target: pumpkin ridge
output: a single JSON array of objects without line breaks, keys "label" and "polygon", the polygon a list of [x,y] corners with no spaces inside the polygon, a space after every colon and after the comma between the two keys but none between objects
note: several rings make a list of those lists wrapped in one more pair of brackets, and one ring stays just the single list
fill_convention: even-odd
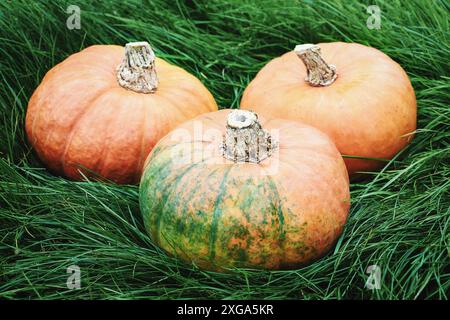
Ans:
[{"label": "pumpkin ridge", "polygon": [[[215,111],[207,106],[209,106],[208,100],[211,98],[214,99],[212,95],[201,81],[190,74],[186,72],[187,74],[186,73],[187,78],[188,78],[195,83],[196,91],[200,91],[200,90],[205,92],[205,96],[208,96],[208,99],[204,98],[202,95],[201,99],[197,99],[201,102],[202,107],[206,107],[207,111],[208,112]],[[183,97],[189,97],[189,99],[194,100],[192,94],[192,90],[188,90],[192,88],[181,87],[183,86],[179,86],[175,87],[171,87],[174,92],[180,92],[176,95],[179,96],[181,92]],[[184,78],[183,81],[187,81]]]},{"label": "pumpkin ridge", "polygon": [[[157,210],[163,206],[161,200],[159,203],[155,200],[159,199],[156,189],[152,184],[156,177],[164,180],[169,177],[171,172],[169,167],[155,161],[156,170],[148,170],[143,173],[142,178],[140,184],[140,206],[143,213],[143,218],[145,227],[148,231],[151,236],[152,240],[159,244],[160,244],[155,233],[153,220],[156,220],[158,217]],[[155,152],[151,158],[160,153],[159,147],[154,149]],[[164,199],[164,187],[161,191],[162,199]],[[150,197],[150,195],[150,189],[152,193]],[[157,218],[153,218],[154,215]]]},{"label": "pumpkin ridge", "polygon": [[[33,120],[31,124],[31,133],[36,132],[36,124],[38,120],[42,117],[44,106],[49,99],[45,98],[43,102],[38,101],[39,105],[37,105],[37,113]],[[99,94],[101,95],[112,87],[108,85],[104,85],[106,86],[95,93],[98,95],[94,95],[89,99],[88,99],[86,104],[84,104],[88,106],[80,113],[84,115],[84,113],[92,101],[95,101]],[[62,175],[64,172],[64,157],[66,144],[63,149],[63,153],[60,161],[57,165]],[[41,140],[42,144],[41,145],[45,147],[52,132],[49,130],[46,134],[45,138]],[[42,95],[39,88],[42,90],[46,88],[45,83],[45,81],[43,81],[36,90],[33,96],[39,91],[39,95]],[[80,118],[76,118],[72,125],[68,131],[71,132],[76,124]],[[53,114],[57,108],[52,108],[49,114]],[[45,79],[46,77],[53,69],[48,72],[44,78]],[[63,64],[63,61],[56,66]],[[35,134],[33,134],[35,141],[36,137]]]},{"label": "pumpkin ridge", "polygon": [[285,234],[286,232],[284,226],[285,222],[284,217],[283,211],[282,213],[281,200],[280,195],[278,191],[278,187],[275,182],[272,176],[268,175],[267,178],[269,181],[269,185],[271,186],[273,191],[276,196],[278,204],[277,207],[277,214],[280,226],[280,235],[282,236],[281,240],[282,248],[284,247]]},{"label": "pumpkin ridge", "polygon": [[[189,199],[194,199],[194,197],[199,189],[197,188],[192,188],[189,193]],[[219,172],[219,168],[216,168],[212,170],[209,172],[205,180],[205,184],[207,180],[207,179],[216,174],[218,170]],[[186,212],[188,209],[188,205],[189,207],[190,203],[191,202],[185,201],[183,207],[182,205],[183,210],[181,211]],[[198,175],[193,178],[197,179],[199,175]],[[201,175],[203,175],[202,172]],[[188,183],[188,181],[185,182]]]},{"label": "pumpkin ridge", "polygon": [[143,162],[145,161],[144,150],[144,144],[145,146],[144,140],[146,135],[146,131],[145,131],[147,123],[148,111],[142,100],[141,101],[141,107],[144,109],[143,114],[143,118],[142,133],[140,145],[140,157],[138,163],[137,169],[133,178],[133,181],[139,181],[140,176],[141,174]]},{"label": "pumpkin ridge", "polygon": [[[312,177],[311,178],[311,179],[316,180],[315,176],[311,170],[310,168],[310,164],[304,164],[304,169],[305,167],[309,169],[307,171],[302,169],[302,172],[299,172],[299,168],[297,167],[292,163],[287,160],[283,160],[283,165],[290,167],[294,170],[292,170],[292,175],[299,175],[297,176],[302,177],[303,173],[309,174],[307,175]],[[294,173],[295,171],[295,174]]]},{"label": "pumpkin ridge", "polygon": [[66,169],[66,156],[73,138],[75,135],[76,130],[77,126],[81,123],[81,121],[86,115],[88,113],[92,110],[95,103],[98,99],[107,93],[108,93],[111,88],[112,87],[108,87],[103,90],[97,95],[92,98],[86,105],[87,106],[79,116],[74,122],[71,127],[69,132],[70,132],[63,149],[63,153],[61,157],[61,165],[62,173],[64,173]]},{"label": "pumpkin ridge", "polygon": [[[304,159],[310,160],[314,161],[312,162],[319,160],[332,159],[335,157],[328,151],[320,150],[320,152],[315,149],[314,147],[310,147],[300,148],[301,147],[295,148],[286,147],[282,149],[279,149],[288,152],[299,151],[303,151],[308,152],[312,151],[316,154],[312,155],[303,155]],[[295,159],[290,159],[290,157],[283,157],[287,164]],[[347,155],[350,156],[352,155]]]},{"label": "pumpkin ridge", "polygon": [[[269,90],[265,90],[267,91],[267,95],[265,97],[264,103],[267,105],[274,105],[273,101],[279,99],[279,97],[278,96],[274,94],[270,94]],[[242,100],[245,101],[251,97],[252,101],[254,98],[251,96],[253,95],[257,96],[257,93],[256,93],[251,92],[253,91],[252,89],[254,88],[256,92],[259,91],[258,90],[257,86],[253,86],[251,82],[248,87],[249,88],[250,88],[248,95],[243,95]],[[248,103],[245,103],[245,109],[248,110],[253,110],[253,106],[248,106],[247,107]],[[280,85],[275,85],[275,88],[281,88],[287,85],[285,84],[278,84]],[[293,88],[297,86],[298,85],[294,84],[292,85],[288,85],[293,87]]]},{"label": "pumpkin ridge", "polygon": [[[31,125],[31,132],[36,132],[35,130],[37,119],[39,119],[42,115],[42,103],[40,103],[38,107],[38,110],[36,116],[35,116]],[[46,82],[43,80],[41,84],[38,87],[33,95],[34,96],[38,91],[40,96],[41,95],[43,94],[38,90],[45,88],[43,85]],[[51,133],[49,132],[48,131],[46,138],[43,140],[47,140],[48,136]],[[44,102],[49,100],[49,98],[45,97]],[[44,79],[45,79],[48,73],[50,73],[51,69],[44,77]],[[33,97],[31,97],[30,100],[31,102]],[[92,97],[95,98],[95,97],[96,96]]]},{"label": "pumpkin ridge", "polygon": [[231,170],[234,167],[230,166],[225,173],[219,189],[219,192],[214,203],[214,209],[211,224],[210,238],[209,245],[209,258],[212,262],[215,257],[215,243],[217,238],[218,220],[222,213],[222,209],[219,209],[219,205],[222,203],[226,188],[226,184],[225,183]]},{"label": "pumpkin ridge", "polygon": [[[113,45],[92,45],[85,48],[78,52],[74,53],[69,56],[64,60],[57,64],[55,67],[62,67],[66,68],[68,67],[72,67],[72,64],[79,66],[84,66],[87,68],[95,68],[98,72],[103,74],[102,77],[108,78],[109,72],[108,70],[110,61],[106,62],[104,61],[103,68],[98,68],[98,64],[96,62],[97,58],[104,59],[106,54],[108,54],[106,50],[102,50],[102,47],[116,47],[122,49],[122,47]],[[89,57],[89,59],[83,60],[84,57]],[[115,84],[116,82],[115,78],[114,80]]]},{"label": "pumpkin ridge", "polygon": [[[203,106],[206,107],[208,113],[209,112],[216,111],[208,106],[212,105],[208,102],[210,101],[214,101],[216,105],[216,103],[213,95],[202,81],[191,74],[189,72],[187,76],[193,80],[193,82],[196,82],[200,90],[205,92],[205,95],[201,97],[200,101],[202,101]],[[182,88],[182,90],[189,93],[190,91],[187,90],[187,88]]]},{"label": "pumpkin ridge", "polygon": [[178,185],[181,181],[184,176],[189,172],[206,161],[210,159],[211,158],[206,158],[208,159],[203,159],[202,161],[192,164],[188,165],[186,169],[173,178],[174,182],[176,183],[170,183],[164,190],[164,192],[169,191],[169,192],[170,193],[165,196],[165,200],[166,200],[164,204],[161,208],[161,212],[157,217],[155,223],[155,229],[156,227],[155,233],[157,237],[156,242],[160,244],[160,232],[161,222],[163,214],[166,210],[168,205],[173,204],[169,201],[167,201],[173,194],[176,190]]},{"label": "pumpkin ridge", "polygon": [[[188,191],[186,197],[190,199],[196,199],[195,204],[200,203],[204,201],[205,193],[201,193],[199,198],[196,197],[199,188],[189,188],[189,184],[193,181],[200,181],[201,177],[200,176],[204,177],[203,170],[200,169],[198,174],[194,176],[190,176],[181,186],[181,190],[187,187]],[[194,214],[198,215],[198,213],[203,211],[194,205],[194,210],[189,210],[189,207],[192,201],[182,201],[185,203],[180,203],[180,200],[184,199],[184,192],[183,195],[178,194],[175,201],[171,202],[174,209],[178,211],[182,215],[194,215]],[[171,243],[175,245],[171,245],[173,252],[181,251],[184,256],[189,257],[192,255],[192,248],[188,248],[191,252],[187,252],[186,249],[181,246],[176,246],[172,240],[171,242]],[[216,168],[211,170],[203,181],[206,183],[210,177],[214,176],[221,168]],[[184,222],[183,225],[184,229],[188,227],[192,228],[192,220],[189,222]],[[179,223],[178,217],[174,216],[174,223]],[[190,236],[188,241],[194,241],[195,237]],[[166,242],[170,243],[169,239],[165,238]],[[193,234],[190,232],[188,233],[191,235]],[[197,253],[193,253],[194,256]],[[180,219],[183,221],[183,218]],[[178,210],[176,209],[181,208]]]},{"label": "pumpkin ridge", "polygon": [[[102,178],[103,178],[103,174],[102,176],[101,172],[104,166],[105,160],[109,150],[107,150],[107,145],[105,142],[102,147],[102,152],[101,150],[99,158],[97,161],[95,165],[91,169],[93,173],[97,174]],[[111,121],[109,124],[108,122],[107,130],[108,132],[111,125]],[[104,140],[108,140],[110,139],[106,139]]]},{"label": "pumpkin ridge", "polygon": [[220,120],[207,116],[205,116],[204,119],[207,120],[208,120],[213,123],[219,128],[223,128],[223,124],[218,121]]},{"label": "pumpkin ridge", "polygon": [[[154,240],[158,243],[160,243],[160,239],[161,237],[160,233],[162,217],[167,207],[170,203],[168,200],[182,179],[184,175],[194,168],[198,164],[193,164],[189,166],[188,165],[187,169],[181,172],[173,178],[172,183],[168,184],[162,189],[161,194],[162,199],[164,199],[164,202],[161,207],[160,211],[155,220],[154,230],[155,238]],[[168,190],[169,194],[165,194]]]},{"label": "pumpkin ridge", "polygon": [[[34,118],[32,123],[31,124],[31,131],[34,137],[33,141],[34,140],[37,139],[34,133],[35,133],[37,119],[42,115],[42,103],[40,103],[38,107],[37,113]],[[41,84],[35,92],[38,92],[39,88],[42,84]],[[47,101],[48,99],[49,98],[45,98],[44,101]],[[31,99],[30,97],[30,100],[31,102],[33,97]],[[34,96],[35,93],[33,93],[33,96]],[[40,92],[39,94],[41,94]]]},{"label": "pumpkin ridge", "polygon": [[[94,167],[92,169],[95,173],[102,177],[108,177],[108,168],[104,166],[106,165],[111,152],[114,152],[114,147],[119,144],[114,143],[104,143],[103,147],[98,160]],[[113,129],[117,124],[122,122],[122,119],[119,118],[122,113],[127,113],[128,116],[128,110],[132,108],[136,110],[138,105],[134,105],[130,106],[130,103],[123,103],[118,106],[115,109],[122,112],[113,112],[114,115],[108,124],[106,131],[110,132],[109,128],[113,125]],[[114,135],[107,137],[110,142],[114,142],[115,138]],[[131,148],[126,151],[131,153],[131,149],[139,149],[137,148]],[[130,182],[134,182],[136,180],[127,180]],[[143,134],[146,131],[141,130]],[[136,167],[136,172],[140,172],[137,169]],[[140,100],[141,105],[143,100]],[[129,166],[129,163],[125,164]],[[136,163],[136,160],[133,161]],[[142,137],[140,140],[142,141]],[[105,147],[110,146],[107,148]]]},{"label": "pumpkin ridge", "polygon": [[180,108],[176,106],[176,100],[174,103],[174,100],[169,96],[171,95],[160,95],[157,97],[165,101],[170,107],[171,105],[172,110],[174,110],[178,113],[182,115],[184,117],[186,117],[185,111],[184,113],[185,108]]},{"label": "pumpkin ridge", "polygon": [[[175,91],[173,87],[172,89],[172,95],[175,92],[176,97],[174,98],[175,100],[181,96],[182,97],[183,97],[185,101],[187,97],[189,97],[188,99],[195,101],[195,97],[192,96],[192,94],[188,88],[178,87],[177,86]],[[182,109],[184,110],[182,105],[178,103],[174,103],[172,97],[171,97],[167,95],[164,95],[160,97],[170,101],[174,108],[176,110],[182,114],[183,114]],[[200,101],[199,105],[203,106],[201,108],[206,107],[207,111],[205,112],[210,112],[214,110],[208,108],[208,104],[207,101],[199,100]],[[200,81],[201,86],[199,86],[199,88],[204,89],[200,87],[204,85]]]}]

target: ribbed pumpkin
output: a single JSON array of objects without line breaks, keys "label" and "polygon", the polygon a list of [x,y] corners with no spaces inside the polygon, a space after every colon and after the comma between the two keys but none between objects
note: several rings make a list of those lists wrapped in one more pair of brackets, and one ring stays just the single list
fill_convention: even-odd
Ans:
[{"label": "ribbed pumpkin", "polygon": [[381,167],[384,162],[371,159],[390,159],[408,144],[416,127],[416,101],[414,92],[408,77],[400,65],[379,50],[359,44],[338,42],[313,45],[300,45],[293,51],[274,59],[262,68],[246,89],[241,100],[241,108],[252,110],[269,118],[281,118],[301,121],[315,127],[328,134],[336,144],[342,154],[350,157],[344,159],[350,175],[354,175],[358,171],[371,171]]},{"label": "ribbed pumpkin", "polygon": [[36,151],[38,156],[51,171],[77,180],[82,178],[80,171],[89,176],[105,178],[120,183],[135,183],[139,181],[145,159],[158,140],[177,125],[202,113],[218,110],[213,97],[197,78],[182,69],[154,56],[152,49],[146,42],[127,43],[125,51],[123,47],[112,45],[98,45],[92,46],[72,55],[49,71],[30,99],[26,119],[26,131],[30,142]]},{"label": "ribbed pumpkin", "polygon": [[154,242],[169,253],[205,269],[223,271],[229,268],[240,267],[271,269],[293,268],[310,262],[324,255],[330,248],[342,231],[349,209],[349,183],[344,161],[332,141],[324,134],[312,127],[294,121],[276,120],[264,121],[251,112],[240,110],[223,110],[202,115],[178,127],[162,139],[155,147],[147,160],[140,186],[140,205],[146,228]]}]

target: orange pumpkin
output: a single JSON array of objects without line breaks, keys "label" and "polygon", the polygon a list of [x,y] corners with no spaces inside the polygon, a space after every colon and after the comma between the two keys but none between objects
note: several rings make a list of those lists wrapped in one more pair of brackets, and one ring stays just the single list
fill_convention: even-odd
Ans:
[{"label": "orange pumpkin", "polygon": [[329,250],[341,232],[347,217],[350,203],[348,174],[343,160],[333,142],[325,134],[314,128],[295,121],[258,119],[255,113],[242,110],[223,110],[202,115],[181,125],[160,140],[147,159],[140,186],[140,205],[146,228],[154,242],[170,253],[205,269],[222,271],[229,268],[242,267],[272,269],[291,268],[306,264],[320,257]]},{"label": "orange pumpkin", "polygon": [[270,61],[247,87],[241,101],[241,108],[251,110],[270,118],[281,118],[301,121],[318,128],[330,136],[344,156],[350,156],[344,159],[350,175],[354,175],[359,171],[371,171],[381,167],[384,163],[375,159],[390,159],[409,143],[416,127],[416,101],[414,91],[407,75],[401,66],[379,50],[358,44],[337,42],[314,45],[298,45],[296,49]]},{"label": "orange pumpkin", "polygon": [[145,159],[159,139],[177,125],[202,113],[218,110],[213,97],[198,79],[182,69],[154,56],[152,49],[146,42],[127,43],[126,48],[112,45],[98,45],[92,46],[72,55],[49,71],[30,99],[26,119],[26,130],[29,140],[40,158],[51,171],[76,180],[83,178],[80,172],[91,176],[99,176],[120,183],[135,183],[139,181]]}]

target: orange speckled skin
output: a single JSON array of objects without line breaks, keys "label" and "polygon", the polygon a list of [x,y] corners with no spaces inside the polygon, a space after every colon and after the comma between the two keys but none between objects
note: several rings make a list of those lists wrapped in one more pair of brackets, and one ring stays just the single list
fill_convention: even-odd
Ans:
[{"label": "orange speckled skin", "polygon": [[[241,103],[241,108],[252,110],[267,117],[298,120],[318,128],[329,135],[343,155],[372,158],[390,159],[411,141],[416,125],[416,101],[414,91],[407,75],[401,66],[379,50],[358,44],[337,42],[319,44],[324,60],[328,63],[336,66],[338,77],[335,82],[326,87],[312,87],[305,81],[306,69],[302,61],[293,51],[272,60],[261,70],[245,90]],[[351,177],[358,171],[370,171],[378,169],[384,164],[380,161],[344,158],[346,165]]]},{"label": "orange speckled skin", "polygon": [[[325,134],[314,128],[295,121],[259,119],[262,127],[270,132],[278,132],[279,149],[270,157],[257,164],[251,163],[235,163],[222,157],[218,145],[224,132],[229,109],[202,115],[183,124],[167,135],[157,144],[147,160],[140,186],[140,204],[146,228],[154,242],[171,254],[193,262],[201,268],[222,271],[235,267],[274,269],[294,268],[308,263],[324,255],[332,246],[341,233],[347,218],[350,202],[348,174],[343,160],[334,144]],[[178,149],[187,151],[189,163],[177,163]],[[199,133],[198,128],[202,128],[203,135]]]},{"label": "orange speckled skin", "polygon": [[141,175],[144,160],[158,140],[177,125],[202,113],[218,110],[217,106],[212,96],[199,80],[184,70],[156,57],[156,70],[159,80],[158,90],[152,94],[137,93],[123,88],[116,81],[116,69],[124,57],[124,47],[110,45],[96,45],[72,55],[49,71],[30,99],[26,117],[26,131],[30,142],[36,151],[38,156],[51,171],[76,180],[82,179],[79,170],[90,176],[100,176],[118,183],[137,183]]}]

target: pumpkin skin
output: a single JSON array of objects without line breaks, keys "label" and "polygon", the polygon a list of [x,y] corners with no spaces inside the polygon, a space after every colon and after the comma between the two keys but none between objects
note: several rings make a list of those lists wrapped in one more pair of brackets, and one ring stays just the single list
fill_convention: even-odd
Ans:
[{"label": "pumpkin skin", "polygon": [[89,176],[99,176],[118,183],[138,183],[145,159],[158,140],[178,124],[193,118],[202,113],[218,110],[213,97],[198,79],[184,70],[157,57],[155,63],[159,81],[159,85],[155,93],[147,94],[134,92],[120,86],[116,78],[116,69],[124,57],[125,51],[123,47],[112,45],[94,45],[72,55],[49,71],[30,99],[26,117],[26,130],[28,138],[42,162],[53,172],[75,180],[82,180],[80,171]]},{"label": "pumpkin skin", "polygon": [[357,171],[371,171],[381,168],[385,162],[369,159],[345,158],[345,156],[385,159],[391,159],[412,140],[416,125],[416,98],[408,76],[400,65],[379,50],[354,43],[318,43],[324,60],[328,63],[335,66],[338,74],[337,79],[330,85],[321,87],[311,86],[305,79],[307,71],[301,59],[292,51],[272,60],[261,69],[245,90],[240,105],[242,109],[252,110],[269,118],[279,118],[297,120],[313,126],[328,134],[335,143],[344,158],[350,176],[355,178]]},{"label": "pumpkin skin", "polygon": [[[235,162],[224,158],[218,151],[218,143],[225,131],[226,118],[230,110],[221,111],[205,114],[183,124],[160,140],[147,159],[140,186],[140,205],[146,228],[152,240],[170,254],[208,270],[225,271],[235,267],[242,267],[262,269],[287,269],[306,264],[322,256],[330,249],[341,232],[348,214],[350,203],[348,174],[344,162],[333,142],[324,134],[312,127],[296,122],[284,120],[259,121],[265,130],[278,132],[279,148],[270,156],[259,163]],[[185,149],[187,162],[177,161],[178,149]]]}]

